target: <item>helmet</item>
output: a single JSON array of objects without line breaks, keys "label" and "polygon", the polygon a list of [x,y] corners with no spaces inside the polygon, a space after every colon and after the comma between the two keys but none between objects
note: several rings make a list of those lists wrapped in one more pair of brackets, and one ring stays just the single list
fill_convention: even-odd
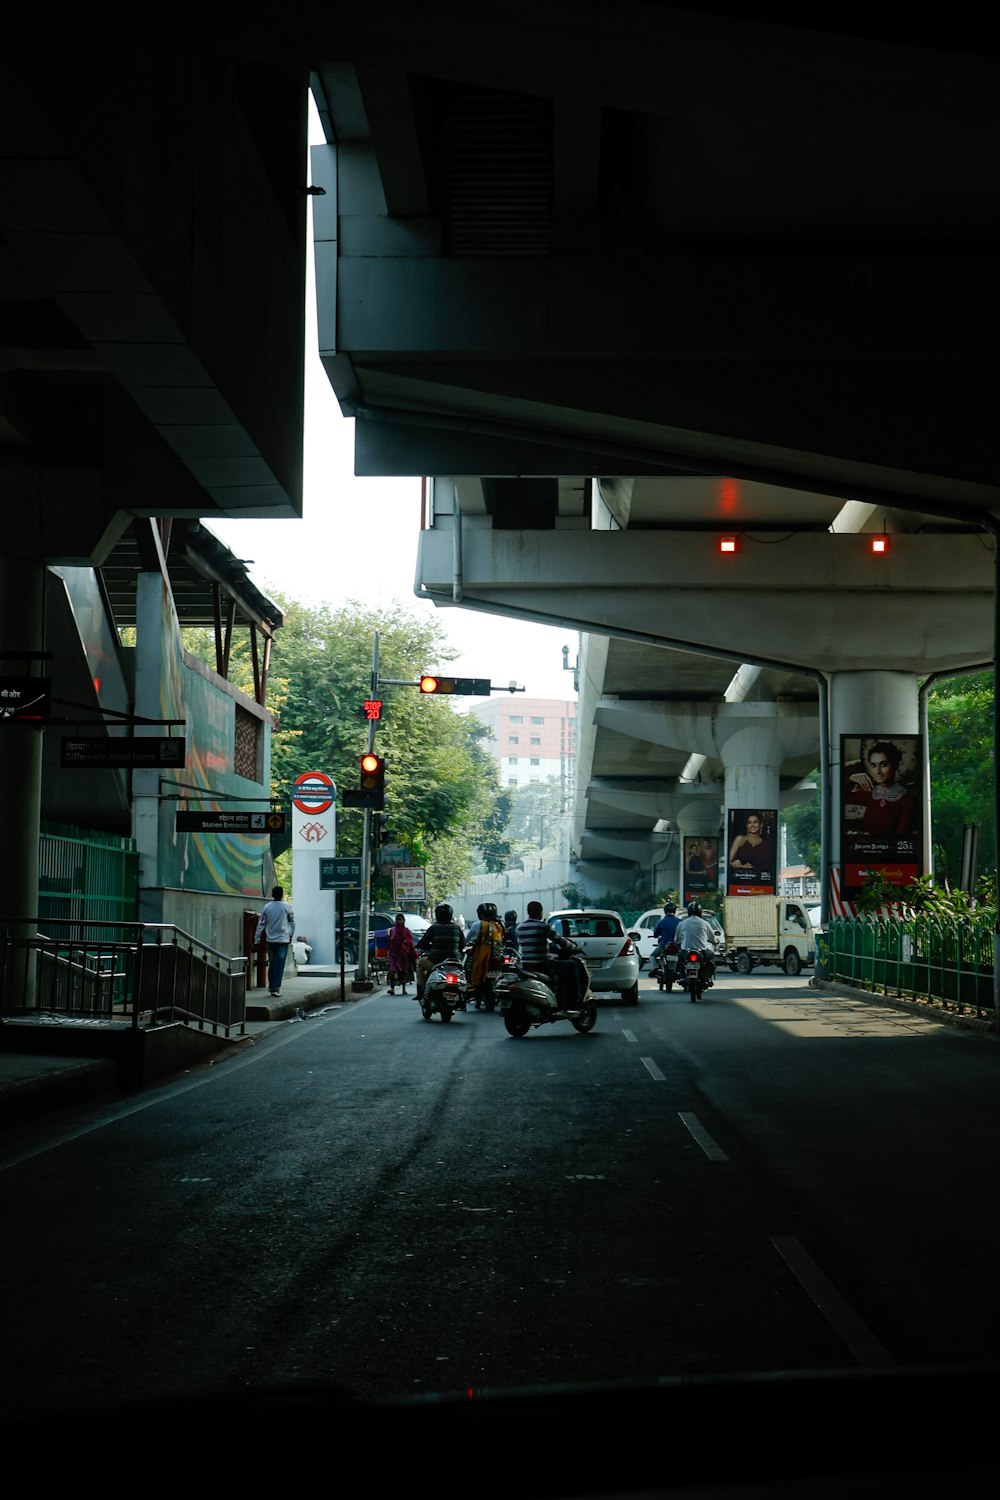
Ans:
[{"label": "helmet", "polygon": [[505,912],[503,920],[505,927],[509,928],[517,925],[518,919],[516,911],[512,909]]},{"label": "helmet", "polygon": [[689,916],[701,916],[701,909],[700,904],[696,901],[690,901],[687,905],[686,911]]},{"label": "helmet", "polygon": [[451,906],[447,904],[440,904],[435,909],[435,918],[436,922],[445,924],[453,922],[453,910]]},{"label": "helmet", "polygon": [[664,904],[664,910],[665,914],[672,915],[676,913],[676,903],[669,901]]},{"label": "helmet", "polygon": [[477,914],[481,920],[498,920],[498,914],[496,904],[492,902],[487,902],[480,904],[477,908]]}]

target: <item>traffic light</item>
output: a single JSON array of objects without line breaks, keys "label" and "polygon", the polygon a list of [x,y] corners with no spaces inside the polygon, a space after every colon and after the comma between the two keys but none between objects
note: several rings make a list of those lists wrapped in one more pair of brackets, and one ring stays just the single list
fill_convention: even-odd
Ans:
[{"label": "traffic light", "polygon": [[385,783],[385,761],[373,752],[368,752],[360,759],[360,786],[363,793],[367,794],[367,799],[364,805],[378,811],[384,807]]},{"label": "traffic light", "polygon": [[341,805],[346,808],[355,808],[381,810],[384,806],[385,784],[385,761],[373,752],[367,752],[360,758],[359,765],[360,778],[358,790],[346,788],[341,795]]},{"label": "traffic light", "polygon": [[425,674],[420,677],[419,688],[421,693],[441,695],[445,694],[479,696],[490,696],[491,684],[489,679],[440,676],[436,674]]},{"label": "traffic light", "polygon": [[388,827],[388,822],[389,814],[383,812],[376,815],[375,824],[375,841],[378,847],[387,843],[391,840],[392,835]]}]

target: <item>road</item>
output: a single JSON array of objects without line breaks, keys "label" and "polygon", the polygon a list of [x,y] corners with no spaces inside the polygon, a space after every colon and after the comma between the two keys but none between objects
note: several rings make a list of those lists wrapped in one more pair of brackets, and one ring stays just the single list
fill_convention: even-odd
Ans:
[{"label": "road", "polygon": [[148,1398],[319,1380],[372,1396],[739,1372],[993,1363],[1000,1329],[990,1273],[997,1226],[995,1105],[1000,1057],[997,1044],[872,1002],[817,994],[803,981],[764,971],[744,979],[726,973],[698,1006],[643,982],[639,1007],[603,1006],[591,1036],[553,1026],[512,1041],[498,1016],[476,1013],[423,1023],[412,1000],[382,994],[268,1031],[248,1052],[106,1109],[86,1108],[0,1139],[0,1195],[5,1231],[3,1404],[8,1415]]}]

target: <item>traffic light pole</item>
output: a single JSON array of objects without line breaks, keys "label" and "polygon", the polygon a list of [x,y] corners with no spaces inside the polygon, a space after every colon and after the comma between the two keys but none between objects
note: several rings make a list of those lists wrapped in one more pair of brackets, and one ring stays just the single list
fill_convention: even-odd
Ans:
[{"label": "traffic light pole", "polygon": [[[361,893],[359,919],[359,948],[356,978],[361,984],[368,981],[368,951],[369,913],[371,886],[372,808],[364,807],[363,837],[361,861]],[[374,634],[371,682],[371,695],[373,699],[378,697],[379,647],[379,634],[377,630]],[[376,720],[370,719],[368,726],[368,752],[375,752]]]}]

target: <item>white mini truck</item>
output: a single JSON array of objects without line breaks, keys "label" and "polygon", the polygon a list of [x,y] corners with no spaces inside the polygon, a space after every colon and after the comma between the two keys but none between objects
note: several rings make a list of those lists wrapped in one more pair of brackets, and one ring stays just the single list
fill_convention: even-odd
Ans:
[{"label": "white mini truck", "polygon": [[733,972],[748,974],[755,966],[780,966],[790,975],[798,975],[804,966],[812,966],[815,960],[815,935],[802,903],[795,899],[766,895],[728,896],[725,901],[726,962]]}]

